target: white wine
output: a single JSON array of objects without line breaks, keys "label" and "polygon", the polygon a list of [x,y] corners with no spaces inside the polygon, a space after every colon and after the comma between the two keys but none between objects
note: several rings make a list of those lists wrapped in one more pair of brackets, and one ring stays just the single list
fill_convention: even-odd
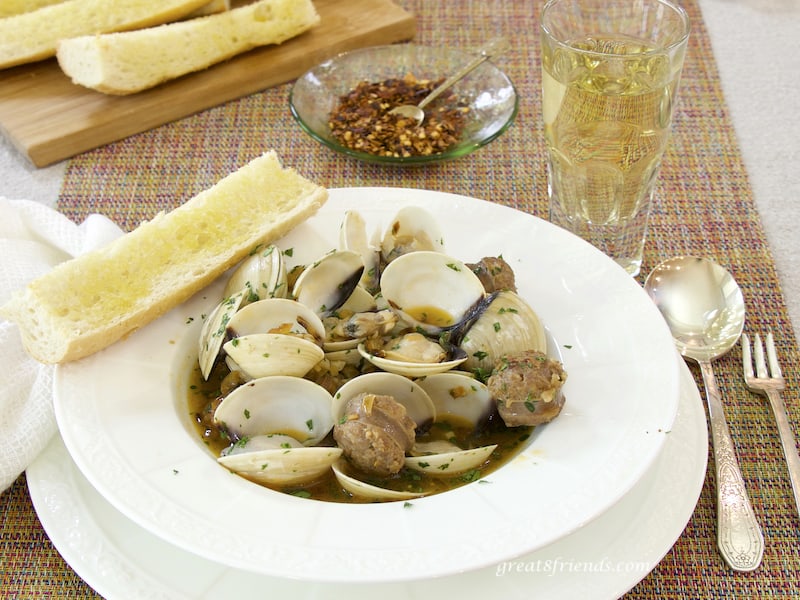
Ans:
[{"label": "white wine", "polygon": [[666,53],[660,53],[643,41],[630,37],[615,35],[588,37],[557,46],[544,35],[543,52],[543,118],[547,146],[552,221],[580,235],[614,258],[633,274],[639,270],[649,207],[662,156],[668,141],[674,97],[677,90],[680,68]]}]

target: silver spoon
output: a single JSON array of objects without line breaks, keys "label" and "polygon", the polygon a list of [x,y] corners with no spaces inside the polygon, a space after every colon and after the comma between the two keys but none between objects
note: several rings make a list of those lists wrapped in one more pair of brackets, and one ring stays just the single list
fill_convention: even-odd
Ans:
[{"label": "silver spoon", "polygon": [[425,115],[424,108],[441,94],[484,62],[500,55],[509,49],[507,39],[501,38],[490,42],[479,50],[476,57],[448,78],[433,90],[421,101],[416,105],[401,105],[391,109],[388,113],[414,119],[419,126],[423,123]]},{"label": "silver spoon", "polygon": [[744,325],[745,311],[741,290],[731,275],[723,268],[711,260],[693,257],[676,257],[661,263],[647,277],[644,287],[666,320],[680,354],[697,362],[700,367],[706,392],[714,456],[717,491],[718,546],[722,556],[732,569],[739,571],[753,571],[761,562],[764,550],[764,539],[748,497],[724,414],[720,393],[710,362],[729,351],[739,339]]}]

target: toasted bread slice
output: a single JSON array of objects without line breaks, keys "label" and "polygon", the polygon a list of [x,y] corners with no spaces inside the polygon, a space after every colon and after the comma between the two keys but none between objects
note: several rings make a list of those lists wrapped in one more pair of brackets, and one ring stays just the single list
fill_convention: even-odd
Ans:
[{"label": "toasted bread slice", "polygon": [[327,190],[309,181],[290,169],[284,169],[274,151],[255,159],[172,211],[161,214],[102,248],[62,263],[14,294],[0,309],[0,316],[17,323],[27,352],[43,363],[58,363],[82,358],[104,348],[186,300],[245,257],[259,244],[275,240],[316,212],[327,199]]}]

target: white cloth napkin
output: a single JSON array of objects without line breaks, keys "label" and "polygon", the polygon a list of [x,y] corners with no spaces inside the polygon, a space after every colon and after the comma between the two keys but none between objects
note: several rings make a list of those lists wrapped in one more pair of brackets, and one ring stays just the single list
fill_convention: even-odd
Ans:
[{"label": "white cloth napkin", "polygon": [[[13,291],[22,287],[60,262],[105,244],[122,234],[121,229],[105,217],[95,214],[90,215],[81,225],[77,225],[58,212],[39,203],[23,200],[10,200],[0,195],[0,304],[5,303]],[[53,410],[52,389],[54,366],[42,364],[30,357],[23,349],[16,325],[0,318],[0,364],[4,373],[0,387],[0,492],[5,491],[45,447],[57,429]]]}]

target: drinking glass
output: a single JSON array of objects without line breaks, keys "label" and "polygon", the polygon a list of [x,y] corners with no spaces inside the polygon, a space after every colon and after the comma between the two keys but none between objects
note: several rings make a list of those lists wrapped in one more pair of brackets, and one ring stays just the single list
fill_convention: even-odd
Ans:
[{"label": "drinking glass", "polygon": [[661,161],[668,142],[675,103],[689,32],[689,18],[682,8],[666,0],[549,0],[542,9],[541,24],[544,129],[548,153],[548,185],[550,220],[589,241],[635,276],[640,270],[649,213]]}]

